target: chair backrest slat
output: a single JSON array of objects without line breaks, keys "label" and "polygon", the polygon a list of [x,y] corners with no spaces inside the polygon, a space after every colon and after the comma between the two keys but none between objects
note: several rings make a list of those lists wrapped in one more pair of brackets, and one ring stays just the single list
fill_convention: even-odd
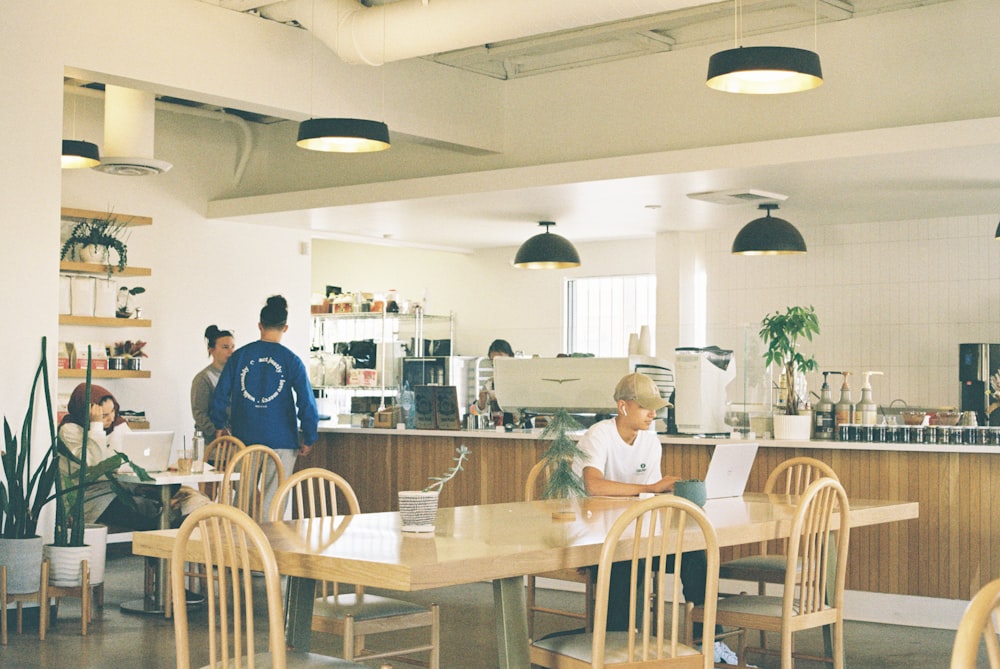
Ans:
[{"label": "chair backrest slat", "polygon": [[1000,669],[1000,641],[997,636],[1000,629],[1000,578],[988,583],[980,589],[970,602],[962,618],[956,634],[950,664],[950,669],[975,669],[981,666],[978,662],[979,650],[984,644],[990,669]]},{"label": "chair backrest slat", "polygon": [[[637,503],[619,517],[609,530],[602,548],[598,570],[592,656],[593,666],[604,666],[610,572],[620,545],[624,542],[629,548],[629,557],[632,567],[630,578],[629,630],[627,634],[627,657],[629,662],[656,661],[677,656],[681,643],[681,606],[679,597],[674,596],[667,602],[672,593],[681,593],[680,573],[684,552],[705,545],[707,569],[704,621],[707,629],[714,628],[718,587],[719,549],[715,532],[701,508],[684,499],[670,496],[658,496]],[[648,597],[655,592],[652,608],[655,612],[656,624],[650,618],[647,602],[638,600],[640,596]],[[708,651],[704,660],[709,668],[713,658]],[[700,540],[695,547],[690,545],[692,539],[700,533]],[[667,568],[670,562],[674,565],[669,580]],[[642,620],[637,619],[639,609],[644,612]],[[673,588],[665,587],[670,582]]]},{"label": "chair backrest slat", "polygon": [[[196,561],[205,565],[207,573],[217,572],[217,579],[207,579],[208,622],[210,667],[255,667],[255,640],[253,584],[251,570],[263,572],[266,597],[267,647],[273,669],[286,669],[286,659],[280,579],[274,554],[263,532],[252,518],[235,507],[219,504],[210,504],[196,510],[186,518],[177,535],[170,564],[173,601],[183,602],[185,597],[184,561]],[[190,657],[187,610],[184,605],[174,608],[175,643],[178,669],[190,669]],[[193,550],[195,544],[201,548]]]},{"label": "chair backrest slat", "polygon": [[[841,606],[846,572],[850,530],[850,509],[846,493],[838,481],[826,476],[813,481],[801,495],[792,523],[786,558],[786,573],[783,605],[790,615],[803,615],[822,610],[827,604],[837,607]],[[828,574],[831,558],[836,551],[836,572],[832,584]],[[833,522],[835,512],[839,520],[835,529]]]},{"label": "chair backrest slat", "polygon": [[259,523],[267,519],[268,509],[264,507],[268,502],[264,497],[266,480],[272,471],[279,487],[285,477],[284,468],[278,455],[269,447],[257,444],[245,447],[233,455],[226,467],[219,498],[219,502],[237,507]]}]

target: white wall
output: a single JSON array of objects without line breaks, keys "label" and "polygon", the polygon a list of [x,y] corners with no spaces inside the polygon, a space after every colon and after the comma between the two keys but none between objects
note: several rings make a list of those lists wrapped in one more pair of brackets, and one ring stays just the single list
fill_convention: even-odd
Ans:
[{"label": "white wall", "polygon": [[[815,305],[822,333],[805,350],[815,354],[821,370],[852,370],[853,401],[860,399],[860,371],[881,370],[886,376],[872,378],[874,401],[887,404],[897,397],[920,406],[959,405],[958,343],[1000,341],[1000,242],[994,240],[997,215],[973,217],[869,223],[849,223],[800,228],[810,249],[806,256],[766,257],[735,257],[727,251],[734,231],[708,234],[709,336],[720,346],[741,350],[741,324],[757,325],[765,314],[793,305]],[[818,392],[822,377],[812,373],[809,388]]]},{"label": "white wall", "polygon": [[[655,239],[579,246],[583,267],[569,272],[528,272],[508,266],[515,249],[502,249],[465,256],[321,241],[314,242],[313,287],[320,288],[327,283],[378,290],[389,276],[402,291],[407,281],[432,295],[432,311],[455,311],[458,353],[482,354],[494,336],[509,339],[515,348],[549,357],[562,351],[563,285],[565,277],[656,272],[658,279],[657,354],[671,359],[674,347],[714,345],[735,350],[739,380],[744,366],[744,328],[754,336],[764,315],[791,305],[815,305],[822,333],[802,349],[816,356],[821,369],[853,371],[854,401],[860,397],[859,372],[870,369],[886,372],[873,380],[874,400],[885,404],[898,397],[913,405],[958,405],[957,352],[959,342],[1000,342],[1000,243],[993,240],[997,216],[878,223],[862,222],[801,228],[810,251],[806,256],[738,257],[729,253],[735,230],[700,233],[665,233]],[[703,270],[707,279],[705,324],[696,323],[693,315],[695,274]],[[819,392],[820,374],[811,374],[810,389]],[[730,387],[730,400],[741,398],[739,382]],[[704,329],[703,340],[694,334]]]},{"label": "white wall", "polygon": [[312,290],[321,294],[327,285],[337,285],[348,291],[380,292],[396,287],[401,298],[415,300],[428,296],[428,314],[455,314],[456,343],[455,352],[460,355],[485,355],[490,342],[497,338],[507,339],[515,349],[530,354],[553,356],[563,351],[563,292],[566,278],[655,272],[655,246],[647,240],[632,240],[576,245],[582,261],[582,268],[565,271],[541,271],[516,269],[510,265],[517,248],[501,248],[466,254],[385,247],[326,240],[313,240]]}]

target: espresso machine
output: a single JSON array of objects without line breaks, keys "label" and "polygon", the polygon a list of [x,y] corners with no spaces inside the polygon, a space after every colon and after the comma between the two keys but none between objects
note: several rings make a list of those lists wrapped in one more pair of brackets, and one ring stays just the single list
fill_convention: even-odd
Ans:
[{"label": "espresso machine", "polygon": [[[961,386],[961,411],[975,411],[979,426],[1000,426],[1000,361],[1000,344],[970,343],[961,343],[959,347],[959,379]],[[995,407],[990,411],[991,406]]]}]

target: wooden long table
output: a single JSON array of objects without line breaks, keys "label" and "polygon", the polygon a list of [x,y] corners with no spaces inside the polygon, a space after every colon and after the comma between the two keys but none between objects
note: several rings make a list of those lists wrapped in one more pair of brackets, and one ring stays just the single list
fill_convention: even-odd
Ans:
[{"label": "wooden long table", "polygon": [[[634,502],[634,498],[587,498],[483,505],[438,509],[435,534],[402,534],[398,513],[389,512],[270,523],[263,526],[274,550],[281,573],[289,576],[286,631],[289,644],[303,651],[310,646],[314,585],[316,580],[331,580],[402,591],[412,591],[492,580],[496,613],[500,669],[529,667],[523,575],[596,564],[607,530],[624,509]],[[716,530],[721,547],[788,537],[795,497],[749,493],[740,498],[709,501],[704,507]],[[909,520],[918,516],[918,503],[851,500],[851,527]],[[136,533],[133,538],[133,553],[155,557],[170,557],[176,530]],[[553,511],[575,511],[575,520],[555,520]],[[688,544],[693,550],[704,546],[692,533]],[[188,557],[198,558],[196,545],[190,548]]]}]

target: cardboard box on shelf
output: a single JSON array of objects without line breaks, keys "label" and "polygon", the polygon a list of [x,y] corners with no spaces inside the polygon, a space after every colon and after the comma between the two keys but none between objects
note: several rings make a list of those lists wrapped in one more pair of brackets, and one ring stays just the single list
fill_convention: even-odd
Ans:
[{"label": "cardboard box on shelf", "polygon": [[394,429],[398,423],[402,420],[401,408],[397,406],[391,406],[379,411],[374,414],[374,428]]}]

